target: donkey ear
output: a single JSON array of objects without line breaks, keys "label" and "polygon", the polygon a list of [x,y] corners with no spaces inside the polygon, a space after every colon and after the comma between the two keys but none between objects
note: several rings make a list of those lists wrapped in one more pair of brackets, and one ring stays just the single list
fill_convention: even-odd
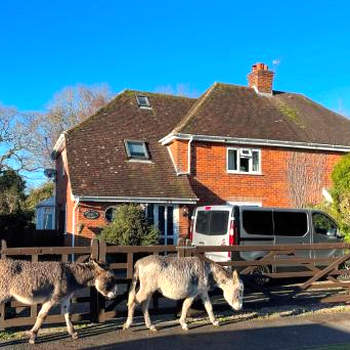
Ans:
[{"label": "donkey ear", "polygon": [[233,273],[233,281],[234,283],[238,283],[239,279],[239,276],[237,270],[234,270]]}]

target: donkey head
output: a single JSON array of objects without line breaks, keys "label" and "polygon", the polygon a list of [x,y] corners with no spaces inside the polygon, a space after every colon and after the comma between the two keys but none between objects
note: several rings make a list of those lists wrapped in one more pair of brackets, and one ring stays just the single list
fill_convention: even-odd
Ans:
[{"label": "donkey head", "polygon": [[244,287],[243,283],[235,269],[232,275],[228,275],[220,281],[219,287],[223,290],[224,297],[227,302],[234,310],[238,311],[242,309],[243,301],[243,297]]},{"label": "donkey head", "polygon": [[99,263],[95,260],[91,260],[94,271],[95,277],[94,284],[96,289],[105,297],[109,299],[115,298],[117,295],[118,290],[117,285],[117,280],[115,276],[110,270],[106,269],[103,265]]}]

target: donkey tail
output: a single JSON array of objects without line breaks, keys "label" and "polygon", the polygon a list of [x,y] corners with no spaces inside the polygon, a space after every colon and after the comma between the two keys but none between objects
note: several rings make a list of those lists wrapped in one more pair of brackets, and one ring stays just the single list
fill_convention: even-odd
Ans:
[{"label": "donkey tail", "polygon": [[138,265],[136,262],[135,267],[135,268],[132,280],[130,287],[128,299],[128,306],[129,306],[133,303],[134,303],[136,295],[136,288],[139,277]]}]

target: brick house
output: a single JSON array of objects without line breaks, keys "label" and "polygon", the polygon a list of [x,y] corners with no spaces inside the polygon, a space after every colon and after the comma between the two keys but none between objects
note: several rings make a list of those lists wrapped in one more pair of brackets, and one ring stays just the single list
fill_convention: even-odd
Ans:
[{"label": "brick house", "polygon": [[197,99],[154,93],[126,90],[122,92],[107,105],[85,121],[62,134],[56,144],[53,152],[56,162],[56,207],[58,227],[63,231],[72,234],[75,240],[79,237],[92,238],[111,220],[116,206],[121,203],[139,203],[143,205],[149,217],[161,230],[164,243],[172,244],[179,235],[187,235],[190,212],[194,205],[231,203],[291,207],[300,204],[300,196],[304,202],[318,202],[322,197],[322,192],[331,185],[330,175],[334,165],[343,154],[350,151],[350,121],[299,94],[276,91],[272,89],[273,75],[266,65],[260,63],[253,66],[249,74],[247,87],[218,83],[213,84],[204,94]]}]

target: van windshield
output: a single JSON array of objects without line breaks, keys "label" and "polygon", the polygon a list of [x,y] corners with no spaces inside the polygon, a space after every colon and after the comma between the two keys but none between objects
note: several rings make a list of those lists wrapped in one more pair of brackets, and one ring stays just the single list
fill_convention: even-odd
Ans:
[{"label": "van windshield", "polygon": [[228,226],[229,211],[218,211],[212,210],[214,211],[198,211],[197,216],[195,231],[198,233],[206,235],[226,235]]}]

